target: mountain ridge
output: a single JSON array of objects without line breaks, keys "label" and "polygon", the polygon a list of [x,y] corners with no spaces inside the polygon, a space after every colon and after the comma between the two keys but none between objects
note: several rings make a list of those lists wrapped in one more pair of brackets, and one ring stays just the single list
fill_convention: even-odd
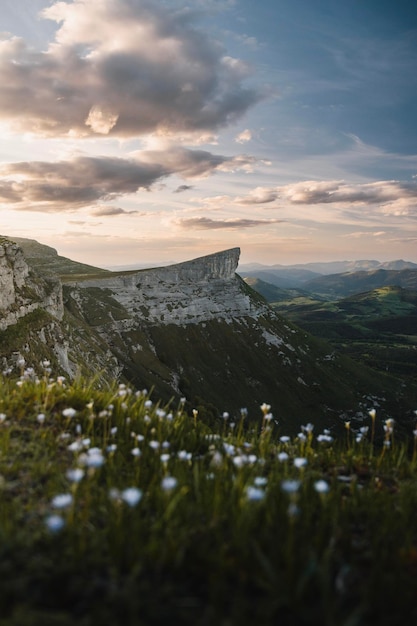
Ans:
[{"label": "mountain ridge", "polygon": [[[10,369],[18,354],[23,355],[27,363],[36,366],[42,358],[49,358],[53,366],[72,378],[79,372],[97,376],[101,385],[113,379],[129,381],[138,388],[156,388],[161,400],[184,397],[208,419],[216,419],[224,410],[239,416],[242,406],[256,414],[264,401],[272,405],[279,420],[290,432],[296,432],[306,419],[317,419],[322,426],[343,428],[342,416],[355,415],[362,403],[382,402],[388,389],[397,399],[403,395],[399,382],[357,367],[354,362],[339,356],[326,344],[309,335],[274,312],[264,299],[249,287],[236,272],[240,249],[231,249],[168,267],[126,272],[66,276],[61,283],[63,315],[61,320],[40,306],[37,319],[24,314],[18,324],[10,325],[0,336],[0,355],[4,368]],[[40,285],[44,279],[39,271],[27,265],[27,276]],[[17,248],[16,243],[2,243],[3,248]],[[7,306],[0,310],[0,320],[7,315]]]}]

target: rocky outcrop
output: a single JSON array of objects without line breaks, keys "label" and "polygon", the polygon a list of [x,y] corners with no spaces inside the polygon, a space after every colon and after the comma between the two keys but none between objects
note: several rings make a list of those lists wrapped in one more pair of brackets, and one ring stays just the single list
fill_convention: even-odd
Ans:
[{"label": "rocky outcrop", "polygon": [[242,288],[242,281],[236,274],[240,253],[239,247],[231,249],[171,266],[113,275],[112,277],[93,280],[87,280],[77,283],[76,287],[82,289],[94,289],[109,290],[114,298],[128,313],[131,318],[145,321],[149,323],[166,325],[170,324],[183,325],[200,323],[214,319],[231,319],[244,316],[256,317],[263,311],[258,302],[255,307],[253,299],[248,296]]},{"label": "rocky outcrop", "polygon": [[64,313],[61,282],[56,278],[46,278],[36,275],[29,267],[21,249],[17,244],[6,239],[0,239],[0,330],[4,330],[15,323],[20,319],[38,309],[42,309],[60,321]]}]

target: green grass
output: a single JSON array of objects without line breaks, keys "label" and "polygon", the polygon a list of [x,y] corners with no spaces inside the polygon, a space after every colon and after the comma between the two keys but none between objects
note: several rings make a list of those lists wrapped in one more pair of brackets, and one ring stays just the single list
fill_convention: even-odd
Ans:
[{"label": "green grass", "polygon": [[[306,425],[298,436],[287,438],[267,406],[259,407],[258,415],[219,416],[207,426],[197,411],[184,411],[184,405],[160,407],[146,390],[136,392],[123,385],[99,391],[93,381],[52,379],[46,362],[38,377],[30,369],[17,380],[0,381],[0,626],[66,626],[166,624],[220,625],[315,624],[334,626],[414,624],[417,618],[417,480],[416,439],[401,441],[376,415],[375,432],[370,414],[364,423],[370,429],[361,436],[346,427],[343,439],[337,442]],[[74,481],[73,470],[78,470],[79,483]]]}]

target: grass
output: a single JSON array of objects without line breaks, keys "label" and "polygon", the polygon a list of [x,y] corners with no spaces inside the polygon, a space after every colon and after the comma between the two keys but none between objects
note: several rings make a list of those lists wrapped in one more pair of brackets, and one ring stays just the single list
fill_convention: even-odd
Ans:
[{"label": "grass", "polygon": [[381,421],[370,412],[362,432],[353,432],[348,424],[340,442],[306,424],[297,436],[287,437],[266,404],[254,415],[221,415],[208,426],[196,410],[185,410],[185,404],[161,407],[146,390],[135,391],[124,385],[99,391],[93,381],[79,379],[72,383],[52,378],[49,363],[44,362],[39,374],[27,369],[16,379],[2,378],[0,393],[0,626],[73,626],[161,624],[167,622],[198,625],[307,624],[334,626],[414,624],[417,618],[417,473],[416,440],[399,441],[393,423]]}]

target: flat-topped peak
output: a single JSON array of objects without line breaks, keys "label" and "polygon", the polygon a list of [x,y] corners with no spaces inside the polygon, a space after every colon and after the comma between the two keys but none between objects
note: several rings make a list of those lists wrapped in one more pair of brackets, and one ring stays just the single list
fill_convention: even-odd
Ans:
[{"label": "flat-topped peak", "polygon": [[240,254],[240,248],[237,247],[211,254],[173,265],[163,268],[167,272],[173,272],[180,280],[190,280],[197,281],[215,279],[223,279],[232,278],[236,271],[239,262]]}]

